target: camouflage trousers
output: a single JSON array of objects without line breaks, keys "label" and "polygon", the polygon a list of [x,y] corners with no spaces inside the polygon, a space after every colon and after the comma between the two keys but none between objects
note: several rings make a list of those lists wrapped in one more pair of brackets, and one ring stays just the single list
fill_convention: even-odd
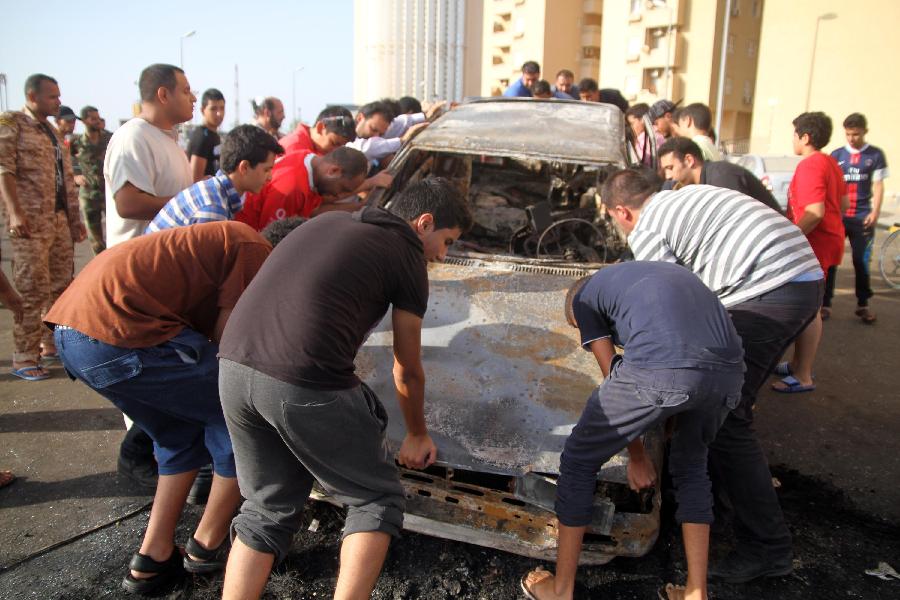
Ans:
[{"label": "camouflage trousers", "polygon": [[41,216],[51,222],[49,227],[32,227],[33,232],[30,238],[9,238],[13,252],[12,263],[13,283],[23,300],[23,320],[13,326],[14,349],[13,362],[38,361],[42,345],[54,348],[53,332],[42,323],[42,318],[72,280],[74,271],[74,244],[67,216],[64,211],[56,211],[50,216]]},{"label": "camouflage trousers", "polygon": [[98,254],[106,248],[104,235],[103,220],[105,213],[105,199],[102,197],[79,195],[79,201],[82,214],[94,255]]}]

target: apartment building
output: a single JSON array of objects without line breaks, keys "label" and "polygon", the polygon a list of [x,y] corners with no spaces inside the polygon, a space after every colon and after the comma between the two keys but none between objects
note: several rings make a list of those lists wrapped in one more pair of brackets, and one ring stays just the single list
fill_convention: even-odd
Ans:
[{"label": "apartment building", "polygon": [[483,0],[354,0],[354,100],[358,105],[383,97],[413,96],[422,100],[461,100],[466,96],[478,95],[481,87]]}]

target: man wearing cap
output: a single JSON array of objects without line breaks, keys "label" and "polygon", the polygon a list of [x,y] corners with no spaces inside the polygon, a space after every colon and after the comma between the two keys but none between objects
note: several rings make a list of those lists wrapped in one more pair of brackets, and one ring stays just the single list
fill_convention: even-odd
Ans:
[{"label": "man wearing cap", "polygon": [[657,134],[658,145],[674,135],[673,113],[677,107],[678,103],[666,99],[662,99],[654,103],[651,107],[648,115],[652,123]]},{"label": "man wearing cap", "polygon": [[47,118],[59,114],[60,92],[56,79],[43,74],[33,74],[25,82],[26,105],[21,111],[3,112],[0,116],[0,208],[13,250],[13,283],[22,297],[22,318],[13,324],[14,348],[11,374],[28,381],[46,380],[50,374],[40,361],[58,359],[52,335],[42,324],[41,317],[65,289],[72,279],[74,268],[74,242],[81,242],[87,234],[80,218],[70,159],[61,136]]},{"label": "man wearing cap", "polygon": [[59,112],[55,118],[57,128],[63,138],[65,147],[70,149],[72,140],[74,137],[75,122],[79,119],[71,108],[64,105],[60,107]]},{"label": "man wearing cap", "polygon": [[94,254],[98,254],[106,248],[103,227],[106,200],[103,168],[106,152],[112,134],[102,128],[98,108],[91,106],[86,106],[81,109],[81,120],[85,128],[84,133],[74,138],[70,146],[75,183],[79,186],[79,200],[83,219],[87,227],[88,235]]}]

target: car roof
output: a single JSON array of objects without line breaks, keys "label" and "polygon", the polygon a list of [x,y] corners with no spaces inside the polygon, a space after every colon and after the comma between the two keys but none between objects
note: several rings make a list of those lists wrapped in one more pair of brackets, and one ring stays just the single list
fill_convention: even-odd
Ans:
[{"label": "car roof", "polygon": [[443,115],[411,141],[412,148],[420,150],[581,163],[626,165],[624,145],[624,116],[615,105],[571,100],[523,98],[491,98],[472,101],[461,105]]}]

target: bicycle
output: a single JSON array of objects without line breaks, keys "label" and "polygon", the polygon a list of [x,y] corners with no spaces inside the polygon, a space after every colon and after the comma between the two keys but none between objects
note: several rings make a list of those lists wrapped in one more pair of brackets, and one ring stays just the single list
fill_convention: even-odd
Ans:
[{"label": "bicycle", "polygon": [[896,223],[888,230],[889,234],[882,244],[879,254],[879,269],[884,280],[888,286],[896,289],[900,289],[900,223]]}]

